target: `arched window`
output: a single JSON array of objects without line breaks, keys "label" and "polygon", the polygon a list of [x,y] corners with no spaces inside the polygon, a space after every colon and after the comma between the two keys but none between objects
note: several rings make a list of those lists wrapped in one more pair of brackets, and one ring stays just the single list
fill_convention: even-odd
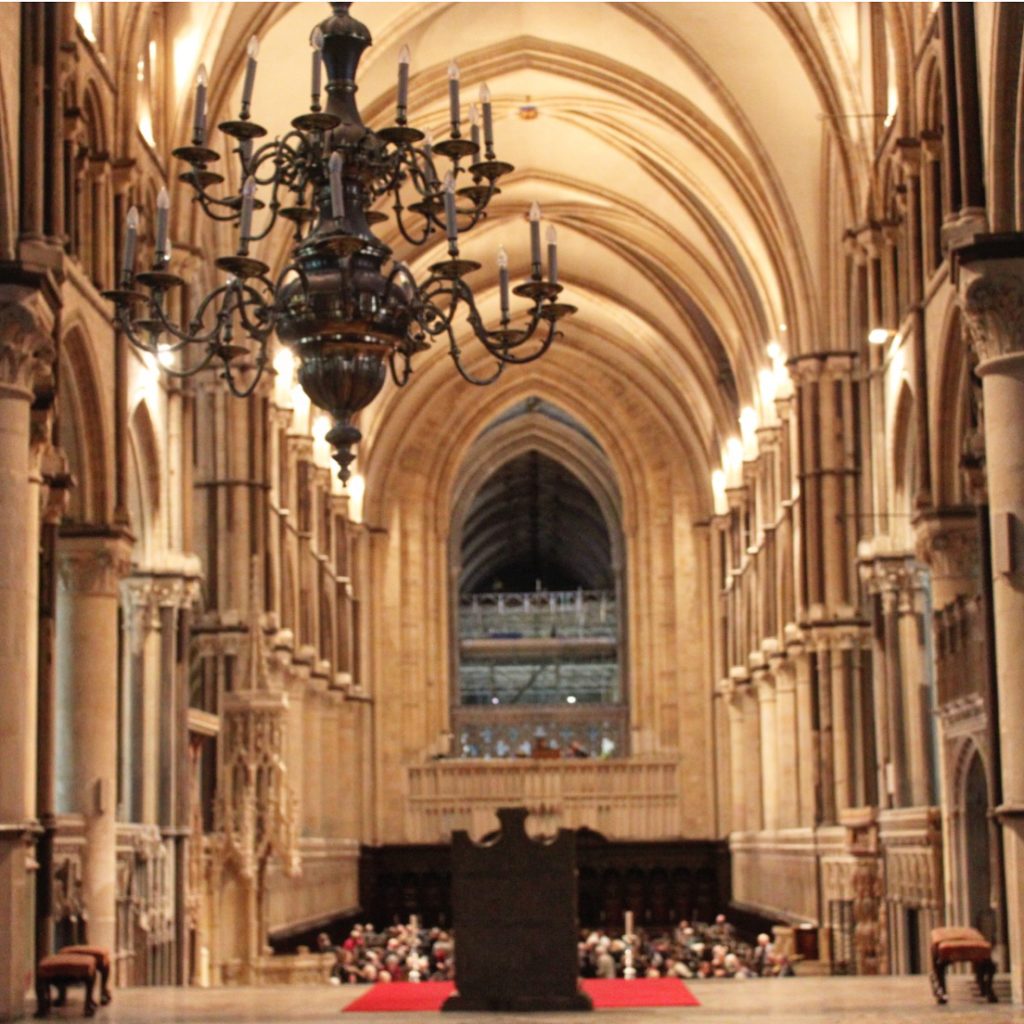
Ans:
[{"label": "arched window", "polygon": [[[609,522],[606,494],[595,494],[579,465],[559,446],[538,435],[535,445],[527,435],[495,454],[467,497],[464,514],[457,520],[454,553],[458,567],[457,621],[452,720],[456,755],[467,757],[611,756],[626,753],[626,712],[620,666],[621,609],[617,551],[622,550],[616,522]],[[596,447],[594,440],[563,411],[533,399],[534,404],[522,410],[523,416],[549,417],[570,445]]]}]

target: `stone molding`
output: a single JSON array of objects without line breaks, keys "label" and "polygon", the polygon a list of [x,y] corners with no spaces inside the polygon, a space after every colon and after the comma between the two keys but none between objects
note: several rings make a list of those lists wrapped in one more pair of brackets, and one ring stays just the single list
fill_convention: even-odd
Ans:
[{"label": "stone molding", "polygon": [[121,580],[131,572],[131,546],[127,539],[114,535],[62,537],[58,544],[57,558],[59,579],[64,589],[75,594],[94,596],[117,596]]},{"label": "stone molding", "polygon": [[56,356],[56,350],[52,339],[42,325],[38,317],[22,302],[9,302],[0,305],[0,396],[5,394],[31,397],[34,382],[39,372],[48,370]]}]

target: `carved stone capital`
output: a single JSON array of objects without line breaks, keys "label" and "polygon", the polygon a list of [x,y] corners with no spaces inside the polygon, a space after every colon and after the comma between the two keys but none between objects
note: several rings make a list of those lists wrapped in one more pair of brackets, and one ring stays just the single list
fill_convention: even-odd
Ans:
[{"label": "carved stone capital", "polygon": [[0,303],[0,396],[5,393],[31,396],[37,376],[48,373],[55,358],[55,348],[41,316],[26,302],[17,301]]},{"label": "carved stone capital", "polygon": [[58,572],[61,585],[71,593],[93,596],[117,596],[120,582],[131,570],[131,545],[125,538],[114,535],[61,537],[57,551]]},{"label": "carved stone capital", "polygon": [[1010,261],[999,261],[979,270],[973,265],[966,266],[961,274],[960,301],[971,344],[975,349],[981,364],[1003,356],[1024,354],[1024,260],[1020,268],[1009,269]]},{"label": "carved stone capital", "polygon": [[917,559],[931,568],[934,578],[974,578],[980,570],[980,554],[978,525],[974,514],[966,514],[962,516],[924,519],[917,525],[915,551]]}]

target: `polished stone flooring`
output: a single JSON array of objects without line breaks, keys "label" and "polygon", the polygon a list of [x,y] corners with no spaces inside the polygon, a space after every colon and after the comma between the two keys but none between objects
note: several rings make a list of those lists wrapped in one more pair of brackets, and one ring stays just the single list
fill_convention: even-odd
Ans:
[{"label": "polished stone flooring", "polygon": [[[1024,1006],[990,1005],[974,1001],[968,993],[965,978],[951,978],[949,1005],[940,1007],[932,1000],[926,977],[868,978],[805,977],[792,979],[694,982],[690,987],[702,1005],[695,1008],[661,1008],[641,1010],[604,1010],[584,1015],[568,1014],[448,1015],[443,1019],[463,1024],[578,1024],[584,1020],[594,1024],[745,1024],[764,1019],[774,1024],[860,1024],[879,1022],[901,1024],[1024,1024]],[[332,1021],[342,1024],[426,1024],[434,1014],[339,1013],[342,1007],[364,992],[364,986],[337,987],[325,985],[265,988],[199,989],[141,988],[116,991],[113,1005],[100,1010],[95,1019],[98,1024],[316,1024]],[[71,993],[68,1006],[53,1012],[52,1020],[81,1019],[81,1002]]]}]

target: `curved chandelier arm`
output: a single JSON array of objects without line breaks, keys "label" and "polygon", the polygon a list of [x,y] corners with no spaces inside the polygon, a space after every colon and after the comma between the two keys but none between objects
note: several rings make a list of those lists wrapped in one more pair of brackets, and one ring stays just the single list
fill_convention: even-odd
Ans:
[{"label": "curved chandelier arm", "polygon": [[[402,388],[409,382],[412,374],[412,365],[410,352],[404,351],[399,353],[393,350],[388,357],[389,370],[392,381],[397,387]],[[396,368],[396,358],[399,354],[401,355],[403,363],[401,373]]]},{"label": "curved chandelier arm", "polygon": [[499,358],[495,359],[495,370],[490,376],[478,377],[467,370],[461,359],[461,350],[455,342],[452,334],[449,350],[449,354],[460,376],[469,383],[478,386],[487,386],[497,381],[504,371],[507,363]]}]

